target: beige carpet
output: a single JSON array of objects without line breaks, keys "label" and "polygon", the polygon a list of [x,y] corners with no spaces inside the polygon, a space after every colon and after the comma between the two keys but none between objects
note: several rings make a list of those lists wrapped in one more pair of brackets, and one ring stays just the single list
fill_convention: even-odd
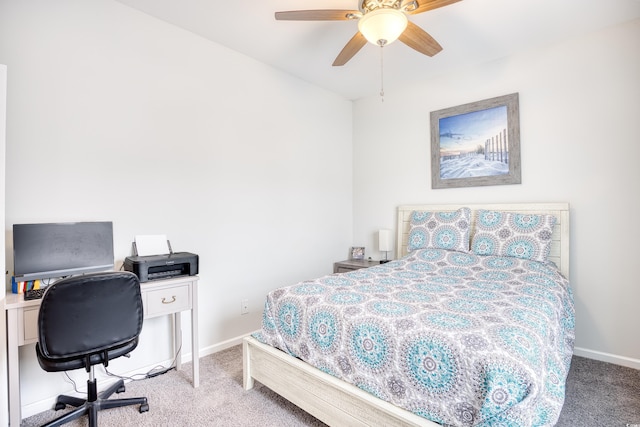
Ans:
[{"label": "beige carpet", "polygon": [[[260,384],[246,393],[242,387],[242,347],[238,345],[218,353],[200,359],[200,388],[194,389],[191,385],[191,364],[186,364],[180,372],[173,371],[150,379],[128,383],[126,392],[116,396],[123,397],[147,396],[150,407],[150,412],[139,414],[137,406],[107,410],[99,412],[99,426],[104,427],[143,426],[265,426],[298,426],[323,427],[323,424]],[[640,426],[640,370],[628,368],[574,356],[567,381],[565,403],[557,427],[607,427]],[[50,410],[23,420],[22,426],[38,426],[64,413]],[[65,425],[70,427],[87,426],[85,417]]]},{"label": "beige carpet", "polygon": [[[118,398],[147,396],[150,407],[149,413],[138,413],[138,406],[111,409],[99,411],[99,427],[146,426],[303,426],[325,426],[320,422],[259,383],[250,391],[245,392],[242,387],[242,347],[239,345],[200,359],[200,388],[194,389],[191,384],[191,365],[186,363],[181,371],[174,371],[149,379],[127,383],[125,393],[113,395]],[[38,426],[63,414],[65,412],[49,410],[23,420],[22,426]],[[88,425],[86,416],[65,426],[76,427]]]}]

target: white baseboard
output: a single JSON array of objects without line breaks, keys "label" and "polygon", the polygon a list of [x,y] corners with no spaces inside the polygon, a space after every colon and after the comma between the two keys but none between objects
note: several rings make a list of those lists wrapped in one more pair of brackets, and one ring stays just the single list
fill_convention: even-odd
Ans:
[{"label": "white baseboard", "polygon": [[574,354],[578,356],[610,363],[623,366],[628,367],[635,369],[640,370],[640,359],[631,358],[603,352],[602,352],[578,347],[574,347]]},{"label": "white baseboard", "polygon": [[[260,330],[256,330],[256,331],[241,335],[222,342],[199,350],[199,357],[203,357],[226,349],[232,347],[236,345],[242,344],[242,340],[247,336],[259,331]],[[190,355],[187,362],[191,360]]]}]

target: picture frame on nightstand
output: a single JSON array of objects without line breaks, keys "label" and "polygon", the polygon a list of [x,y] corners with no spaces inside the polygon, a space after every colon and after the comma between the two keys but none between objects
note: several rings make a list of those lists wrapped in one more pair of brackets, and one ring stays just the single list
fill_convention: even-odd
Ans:
[{"label": "picture frame on nightstand", "polygon": [[353,247],[352,246],[351,251],[350,259],[355,260],[363,260],[365,255],[365,247]]}]

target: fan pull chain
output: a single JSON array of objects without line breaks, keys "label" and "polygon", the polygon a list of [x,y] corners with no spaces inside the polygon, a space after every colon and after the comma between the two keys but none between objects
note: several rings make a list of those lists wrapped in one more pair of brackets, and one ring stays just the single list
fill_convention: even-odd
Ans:
[{"label": "fan pull chain", "polygon": [[384,102],[384,82],[383,61],[383,52],[384,44],[380,44],[380,68],[381,84],[381,88],[380,92],[381,102]]}]

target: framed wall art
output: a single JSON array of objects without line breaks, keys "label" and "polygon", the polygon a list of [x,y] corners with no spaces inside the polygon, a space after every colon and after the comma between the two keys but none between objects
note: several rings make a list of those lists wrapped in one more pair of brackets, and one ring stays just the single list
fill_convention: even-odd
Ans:
[{"label": "framed wall art", "polygon": [[363,247],[351,247],[351,250],[350,259],[355,260],[360,260],[364,259],[365,252],[365,248]]},{"label": "framed wall art", "polygon": [[430,113],[431,139],[431,168],[432,188],[437,189],[446,188],[514,184],[521,184],[519,105],[518,93],[502,96],[444,109]]}]

